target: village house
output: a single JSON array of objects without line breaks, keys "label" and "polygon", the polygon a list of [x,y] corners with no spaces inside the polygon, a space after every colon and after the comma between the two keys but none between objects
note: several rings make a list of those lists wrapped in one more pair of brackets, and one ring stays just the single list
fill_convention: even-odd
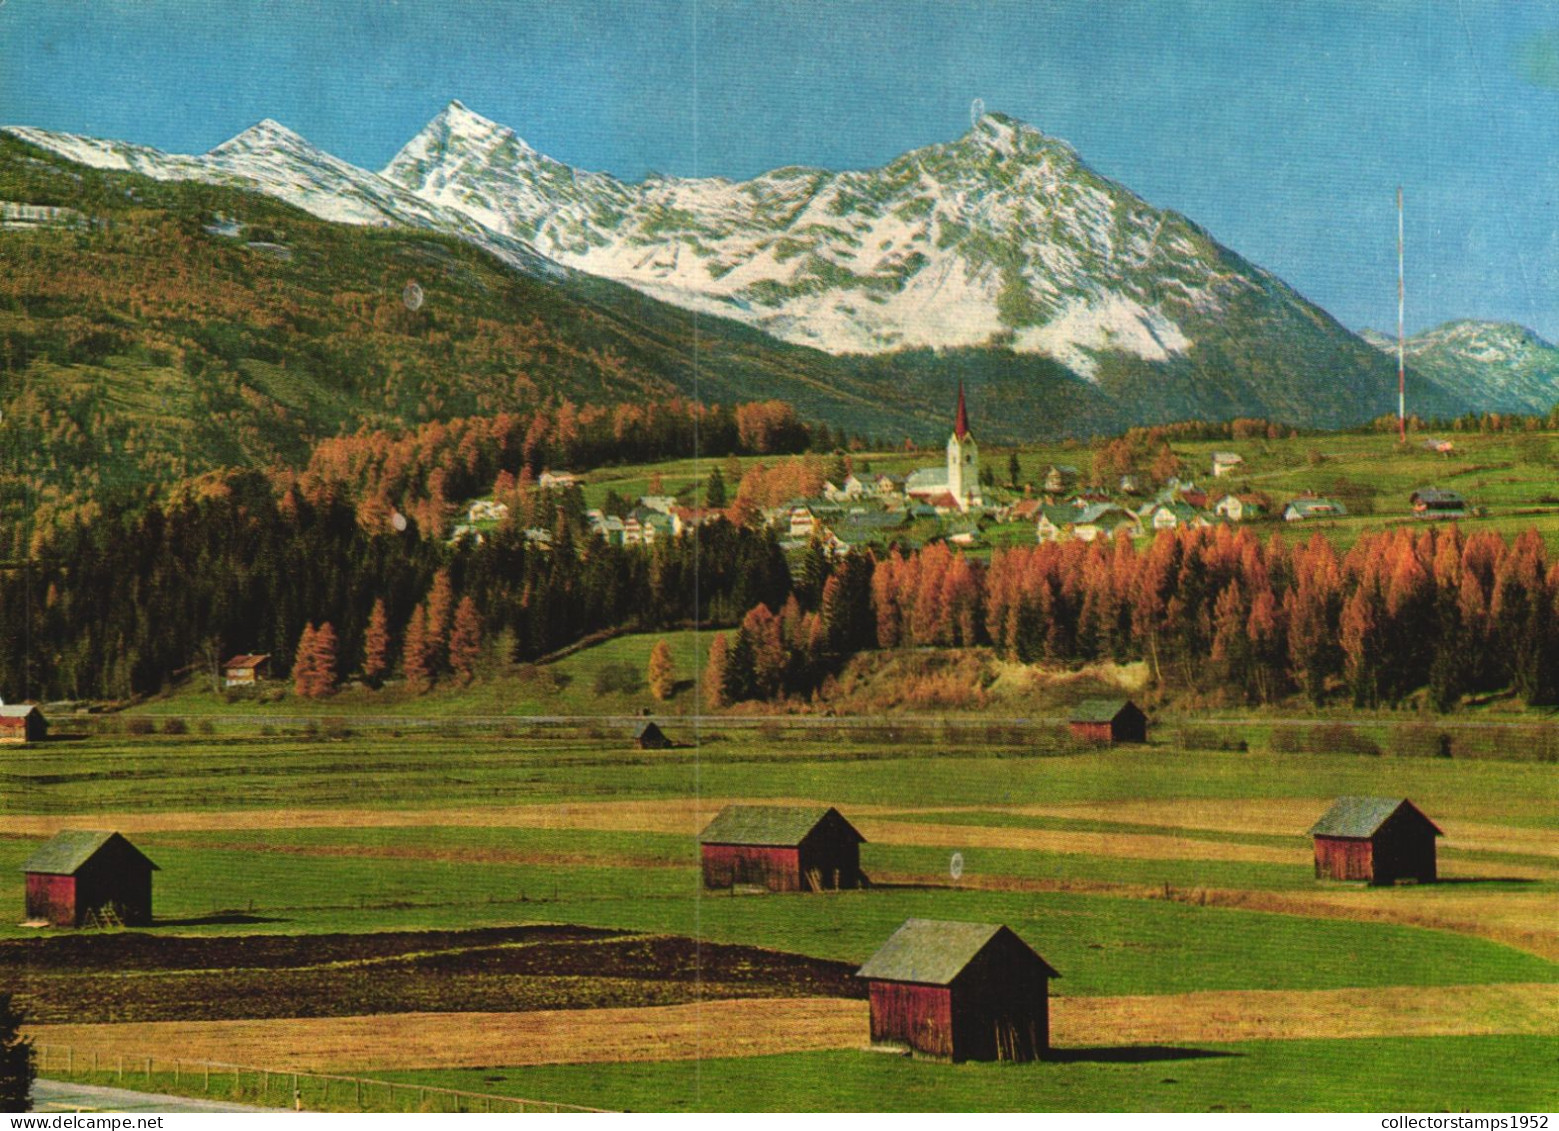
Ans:
[{"label": "village house", "polygon": [[1069,504],[1041,506],[1036,523],[1036,540],[1041,543],[1065,540],[1071,536],[1073,526],[1081,513],[1078,508]]},{"label": "village house", "polygon": [[1314,840],[1315,877],[1342,880],[1358,880],[1386,886],[1404,880],[1432,883],[1437,878],[1435,839],[1444,833],[1406,798],[1340,797],[1309,831]]},{"label": "village house", "polygon": [[1467,504],[1464,498],[1454,491],[1435,487],[1427,487],[1415,491],[1409,498],[1415,517],[1422,519],[1453,519],[1465,517],[1467,510]]},{"label": "village house", "polygon": [[1069,715],[1068,728],[1073,737],[1087,741],[1111,743],[1146,743],[1148,717],[1129,699],[1088,699],[1077,704]]},{"label": "village house", "polygon": [[223,674],[224,686],[230,688],[256,685],[268,677],[269,654],[241,654],[230,658],[223,664]]},{"label": "village house", "polygon": [[1283,520],[1291,522],[1342,517],[1347,515],[1346,508],[1339,502],[1330,499],[1314,497],[1301,497],[1291,501],[1284,509]]},{"label": "village house", "polygon": [[1265,516],[1265,508],[1260,496],[1249,494],[1240,495],[1228,494],[1218,501],[1214,509],[1216,514],[1236,523],[1257,520]]},{"label": "village house", "polygon": [[537,479],[537,486],[542,489],[557,490],[583,485],[585,481],[582,476],[571,473],[555,473],[549,470],[544,470]]},{"label": "village house", "polygon": [[1233,474],[1240,469],[1244,462],[1242,457],[1236,453],[1224,451],[1212,453],[1212,473],[1215,479]]},{"label": "village house", "polygon": [[1043,481],[1043,489],[1046,494],[1058,495],[1074,491],[1081,478],[1081,474],[1075,466],[1065,465],[1052,465],[1046,470]]},{"label": "village house", "polygon": [[42,845],[24,862],[26,919],[62,927],[78,927],[84,924],[146,926],[152,922],[152,875],[158,867],[119,833],[108,831],[64,830]]},{"label": "village house", "polygon": [[1202,527],[1210,525],[1194,506],[1185,502],[1168,502],[1150,506],[1148,514],[1145,516],[1154,531],[1180,528],[1181,526]]},{"label": "village house", "polygon": [[868,986],[871,1043],[875,1046],[909,1050],[919,1056],[948,1061],[1030,1061],[1042,1058],[1049,1050],[1049,980],[1060,975],[1009,928],[1002,925],[908,919],[856,973]]},{"label": "village house", "polygon": [[21,704],[17,705],[0,705],[0,744],[19,745],[43,741],[47,735],[47,723],[41,711],[35,705]]},{"label": "village house", "polygon": [[710,890],[752,885],[775,891],[821,891],[861,887],[859,846],[866,839],[833,808],[733,805],[724,808],[700,834],[704,886]]},{"label": "village house", "polygon": [[1085,542],[1091,542],[1101,538],[1111,539],[1123,531],[1134,538],[1141,534],[1141,527],[1137,517],[1125,508],[1113,503],[1100,503],[1085,508],[1078,513],[1071,529],[1073,537]]}]

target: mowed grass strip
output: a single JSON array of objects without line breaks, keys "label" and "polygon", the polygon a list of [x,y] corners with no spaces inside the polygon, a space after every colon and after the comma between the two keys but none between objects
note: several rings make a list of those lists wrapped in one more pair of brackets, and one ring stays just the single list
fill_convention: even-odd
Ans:
[{"label": "mowed grass strip", "polygon": [[[718,1000],[654,1007],[522,1012],[419,1013],[255,1021],[167,1022],[32,1027],[37,1039],[104,1055],[133,1055],[148,1049],[178,1047],[189,1057],[290,1069],[324,1071],[555,1064],[767,1055],[821,1049],[861,1048],[869,1042],[868,1004],[859,1000],[796,997]],[[1200,993],[1175,995],[1054,999],[1051,1042],[1065,1058],[1067,1050],[1274,1040],[1496,1035],[1549,1036],[1559,1025],[1559,985],[1388,987],[1365,990]]]},{"label": "mowed grass strip", "polygon": [[484,1064],[604,1062],[763,1055],[787,1051],[853,1047],[864,1043],[867,1013],[864,1001],[835,998],[786,998],[763,1002],[758,1009],[743,1000],[710,1000],[662,1007],[512,1012],[416,1013],[274,1020],[28,1026],[27,1032],[41,1043],[72,1046],[80,1054],[107,1056],[178,1047],[186,1057],[302,1071],[364,1072],[411,1067],[461,1067]]},{"label": "mowed grass strip", "polygon": [[882,1111],[886,1096],[897,1111],[1486,1111],[1550,1111],[1559,1105],[1558,1038],[1533,1035],[1251,1042],[1232,1044],[1081,1047],[1061,1061],[1019,1065],[965,1063],[952,1065],[851,1050],[811,1052],[764,1057],[379,1073],[385,1078],[412,1083],[483,1090],[639,1111]]},{"label": "mowed grass strip", "polygon": [[[714,798],[809,799],[850,809],[1042,808],[1047,814],[1166,826],[1187,823],[1174,810],[1188,806],[1193,827],[1222,828],[1212,820],[1241,821],[1234,831],[1304,833],[1334,795],[1408,795],[1437,821],[1463,819],[1513,827],[1550,818],[1559,798],[1553,767],[1540,764],[1306,754],[1289,755],[1192,751],[1169,746],[1031,758],[1020,745],[992,751],[975,736],[950,734],[930,746],[856,736],[765,735],[757,731],[704,732],[709,741],[696,748],[657,753],[633,750],[623,736],[599,740],[420,733],[405,737],[357,736],[333,742],[274,739],[147,738],[53,743],[9,753],[0,780],[0,829],[37,830],[42,823],[15,823],[29,817],[57,814],[62,821],[127,820],[156,811],[191,814],[225,809],[256,823],[295,824],[308,811],[456,810],[473,816],[425,823],[478,823],[493,810]],[[1264,809],[1265,802],[1289,802],[1282,812]]]}]

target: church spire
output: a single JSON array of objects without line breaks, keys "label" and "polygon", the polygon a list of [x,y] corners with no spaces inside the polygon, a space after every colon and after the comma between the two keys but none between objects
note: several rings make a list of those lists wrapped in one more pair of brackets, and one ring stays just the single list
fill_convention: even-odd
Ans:
[{"label": "church spire", "polygon": [[969,434],[969,430],[963,383],[959,380],[957,408],[954,430],[954,436],[962,439]]}]

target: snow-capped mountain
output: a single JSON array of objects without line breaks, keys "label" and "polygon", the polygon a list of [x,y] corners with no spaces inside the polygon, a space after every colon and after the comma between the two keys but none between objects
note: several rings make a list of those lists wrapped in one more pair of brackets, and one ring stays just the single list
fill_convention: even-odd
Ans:
[{"label": "snow-capped mountain", "polygon": [[350,224],[425,228],[458,235],[483,245],[512,265],[529,271],[557,271],[557,266],[536,253],[527,243],[480,225],[464,214],[432,204],[388,179],[334,157],[276,121],[266,119],[199,156],[177,155],[126,142],[101,140],[27,127],[4,127],[7,133],[85,165],[102,169],[129,170],[164,181],[197,181],[253,190],[281,199],[323,219]]},{"label": "snow-capped mountain", "polygon": [[876,170],[837,172],[791,166],[745,181],[653,177],[638,185],[574,169],[537,152],[511,131],[453,102],[389,163],[383,176],[428,200],[520,239],[569,266],[626,283],[668,301],[745,321],[783,339],[837,353],[1001,344],[1022,352],[1050,354],[1084,377],[1096,375],[1096,354],[1120,352],[1155,362],[1186,351],[1200,323],[1224,313],[1234,292],[1270,289],[1275,279],[1231,259],[1212,239],[1182,217],[1155,208],[1085,166],[1071,147],[1005,115],[989,114],[957,141],[918,148]]},{"label": "snow-capped mountain", "polygon": [[[1559,349],[1528,329],[1513,323],[1461,320],[1447,323],[1407,338],[1403,346],[1408,365],[1461,397],[1476,411],[1546,413],[1559,403]],[[1394,355],[1397,347],[1396,338],[1367,329],[1360,335],[1382,351]]]},{"label": "snow-capped mountain", "polygon": [[[672,305],[744,323],[782,341],[821,349],[843,363],[833,392],[874,402],[879,385],[919,381],[939,393],[952,363],[1027,435],[1094,430],[1116,423],[1260,416],[1318,427],[1357,423],[1394,406],[1394,368],[1387,359],[1270,273],[1249,263],[1180,214],[1156,208],[1088,167],[1071,147],[1003,114],[987,114],[961,138],[912,150],[880,168],[841,172],[787,166],[746,181],[653,176],[635,184],[568,166],[534,150],[511,130],[452,101],[379,174],[351,166],[269,120],[199,156],[168,155],[145,147],[15,126],[9,133],[77,162],[169,180],[205,181],[263,192],[330,220],[454,233],[525,269],[589,290],[610,279]],[[1463,412],[1468,403],[1423,380],[1420,412]]]}]

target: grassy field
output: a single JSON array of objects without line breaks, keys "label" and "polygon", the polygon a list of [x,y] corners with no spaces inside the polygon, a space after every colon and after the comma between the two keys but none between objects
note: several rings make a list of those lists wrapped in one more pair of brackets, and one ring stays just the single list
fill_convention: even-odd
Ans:
[{"label": "grassy field", "polygon": [[[188,1039],[214,1059],[258,1057],[485,1092],[620,1108],[1189,1109],[1551,1106],[1553,1041],[1529,1036],[1559,983],[1559,782],[1551,766],[1534,762],[1200,750],[1171,741],[1140,750],[1033,753],[1013,730],[896,726],[872,732],[725,727],[692,749],[639,752],[614,731],[606,737],[458,734],[440,726],[329,737],[196,735],[80,738],[8,753],[0,799],[0,901],[21,909],[20,862],[55,827],[119,827],[162,868],[156,878],[157,924],[133,963],[107,949],[61,964],[47,948],[128,946],[143,935],[36,931],[0,924],[0,967],[46,1023],[39,1038],[131,1053]],[[775,979],[775,970],[853,970],[910,916],[1008,923],[1063,974],[1056,985],[1059,1063],[1017,1067],[941,1066],[858,1052],[866,1038],[843,983]],[[461,1025],[462,1010],[572,1010],[569,1018],[628,1006],[647,1033],[668,1025],[656,1010],[772,1008],[759,1001],[838,1000],[825,1029],[794,1020],[749,1047],[750,1055],[689,1061],[668,1046],[609,1063],[494,1065],[480,1026]],[[872,889],[826,896],[733,895],[701,892],[695,833],[729,799],[812,799],[838,805],[866,834],[862,867],[876,882]],[[1332,796],[1346,792],[1409,795],[1446,829],[1441,871],[1456,882],[1377,890],[1316,882],[1304,833]],[[390,1019],[417,1011],[452,1019],[437,1061],[386,1055]],[[1242,1018],[1257,1028],[1231,1041],[1223,1028],[1156,1039],[1155,1009],[1180,1024],[1211,994],[1208,1017]],[[608,939],[498,940],[449,933],[549,925],[617,932]],[[1326,995],[1363,994],[1372,1027],[1361,1038],[1318,1040],[1315,1025],[1362,1014]],[[224,1024],[272,1026],[248,1034],[240,1051],[217,1030],[160,1037],[144,1026],[222,1018]],[[365,1031],[315,1030],[362,1019]],[[961,852],[965,869],[956,883],[948,859]]]},{"label": "grassy field", "polygon": [[[1199,1048],[1081,1050],[1064,1062],[1029,1065],[938,1065],[861,1052],[816,1052],[776,1057],[388,1074],[393,1079],[524,1095],[543,1095],[582,1104],[605,1103],[629,1110],[804,1110],[1161,1111],[1546,1111],[1559,1104],[1559,1085],[1553,1072],[1559,1037],[1488,1037],[1327,1041],[1254,1042]],[[1500,1084],[1493,1084],[1489,1064],[1501,1064]]]}]

